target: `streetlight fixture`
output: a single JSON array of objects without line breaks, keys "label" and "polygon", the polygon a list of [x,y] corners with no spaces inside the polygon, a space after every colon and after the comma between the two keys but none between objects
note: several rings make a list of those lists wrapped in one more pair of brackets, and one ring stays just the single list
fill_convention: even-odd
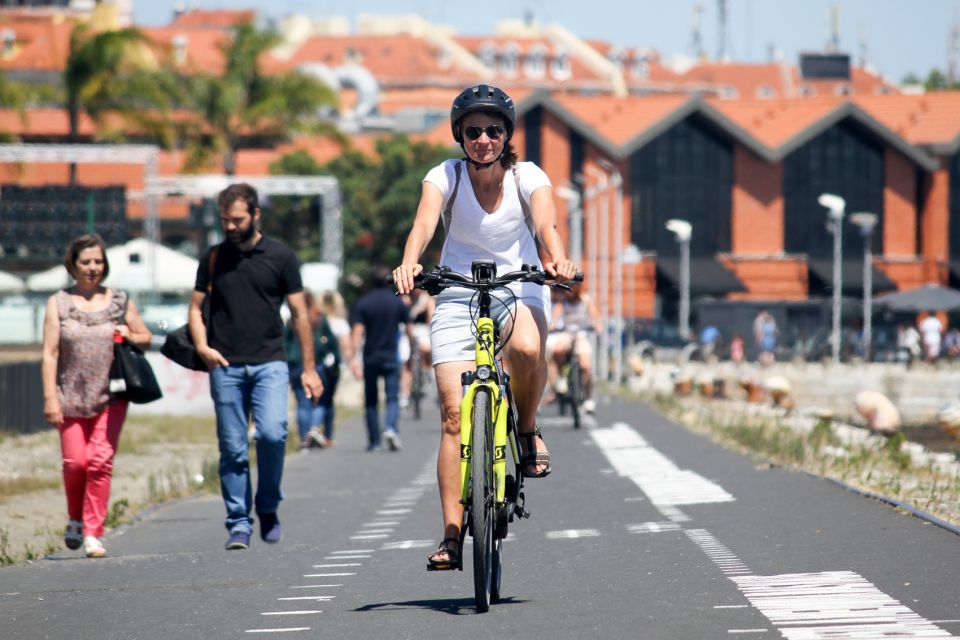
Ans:
[{"label": "streetlight fixture", "polygon": [[871,360],[872,340],[872,235],[878,220],[878,215],[867,212],[857,212],[850,215],[850,220],[860,229],[864,244],[863,253],[864,260],[863,267],[863,349],[864,359],[868,364]]},{"label": "streetlight fixture", "polygon": [[622,262],[627,268],[627,290],[629,293],[629,303],[628,312],[631,322],[628,343],[630,348],[634,347],[635,339],[636,305],[635,300],[636,295],[635,288],[635,267],[642,262],[642,254],[639,248],[634,244],[630,243],[624,248],[621,258]]},{"label": "streetlight fixture", "polygon": [[569,217],[569,234],[570,258],[573,263],[579,266],[581,265],[583,251],[583,216],[581,194],[575,189],[565,185],[557,188],[556,192],[558,196],[567,202]]},{"label": "streetlight fixture", "polygon": [[684,338],[689,338],[690,292],[690,280],[689,265],[690,261],[689,248],[692,231],[692,226],[689,222],[679,219],[669,219],[665,225],[668,230],[675,234],[677,241],[680,245],[680,299],[679,322],[679,333]]},{"label": "streetlight fixture", "polygon": [[840,353],[841,296],[842,288],[842,224],[846,203],[844,198],[834,194],[824,193],[818,197],[818,203],[828,209],[828,219],[827,228],[833,235],[833,280],[831,345],[832,349],[832,360],[834,364],[839,363]]}]

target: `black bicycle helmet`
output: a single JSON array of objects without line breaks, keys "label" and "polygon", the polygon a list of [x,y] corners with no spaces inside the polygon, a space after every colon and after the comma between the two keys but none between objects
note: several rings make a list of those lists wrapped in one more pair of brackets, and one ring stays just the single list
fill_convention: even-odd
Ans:
[{"label": "black bicycle helmet", "polygon": [[450,119],[453,136],[456,142],[462,145],[463,141],[458,123],[466,114],[477,111],[485,111],[497,113],[504,118],[507,137],[508,142],[512,137],[516,120],[515,108],[512,100],[507,94],[497,87],[485,84],[479,84],[464,90],[456,97],[452,105]]}]

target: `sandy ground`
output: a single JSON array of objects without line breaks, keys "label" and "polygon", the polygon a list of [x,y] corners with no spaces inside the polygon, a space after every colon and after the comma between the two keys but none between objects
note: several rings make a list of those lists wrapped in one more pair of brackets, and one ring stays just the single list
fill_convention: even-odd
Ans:
[{"label": "sandy ground", "polygon": [[[0,443],[0,481],[10,481],[25,478],[47,481],[55,487],[0,498],[0,555],[21,558],[46,554],[62,547],[62,533],[66,520],[66,502],[61,480],[59,439],[55,430],[40,433],[7,438]],[[215,434],[210,433],[206,443],[160,443],[138,446],[136,453],[124,453],[123,447],[124,436],[136,438],[130,433],[144,426],[132,420],[125,425],[125,433],[121,437],[121,451],[115,459],[111,499],[111,505],[126,500],[128,515],[132,515],[159,498],[172,498],[201,490],[204,461],[217,460]],[[6,537],[5,549],[2,536]]]}]

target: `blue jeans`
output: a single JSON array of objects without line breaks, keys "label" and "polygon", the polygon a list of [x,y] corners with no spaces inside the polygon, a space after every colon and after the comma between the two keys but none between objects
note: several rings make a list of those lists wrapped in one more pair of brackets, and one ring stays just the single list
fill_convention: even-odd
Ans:
[{"label": "blue jeans", "polygon": [[386,399],[385,430],[398,432],[399,405],[400,368],[397,362],[386,363],[364,362],[365,413],[366,425],[368,433],[368,443],[370,447],[379,447],[381,443],[381,437],[378,407],[379,402],[378,391],[378,379],[383,376]]},{"label": "blue jeans", "polygon": [[317,404],[313,404],[312,400],[307,398],[300,379],[301,369],[290,370],[290,383],[297,400],[297,413],[298,431],[301,443],[305,441],[310,428],[323,425],[324,429],[324,438],[333,440],[334,431],[335,407],[334,398],[340,375],[339,365],[329,368],[320,365],[317,370],[323,384],[324,390]]},{"label": "blue jeans", "polygon": [[[221,490],[227,513],[225,524],[228,531],[252,533],[251,507],[255,506],[256,513],[275,513],[282,498],[281,484],[287,433],[288,367],[286,362],[275,361],[267,363],[214,368],[210,373],[210,384],[217,422],[217,432],[220,455],[219,471],[221,482]],[[247,432],[251,412],[256,428],[256,443],[258,474],[255,504],[252,505]]]}]

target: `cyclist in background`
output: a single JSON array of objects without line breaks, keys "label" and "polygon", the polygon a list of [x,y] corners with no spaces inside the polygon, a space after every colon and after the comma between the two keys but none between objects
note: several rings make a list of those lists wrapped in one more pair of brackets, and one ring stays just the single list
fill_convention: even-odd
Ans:
[{"label": "cyclist in background", "polygon": [[574,347],[576,355],[580,362],[584,394],[583,409],[589,413],[594,413],[596,405],[593,396],[592,372],[593,344],[586,332],[591,330],[597,334],[602,330],[599,310],[579,283],[573,283],[570,291],[558,290],[558,297],[553,306],[550,338],[548,342],[548,365],[552,368],[551,375],[558,393],[566,393],[566,380],[560,373],[562,367],[568,360]]},{"label": "cyclist in background", "polygon": [[[424,271],[419,259],[433,236],[442,215],[446,232],[440,263],[458,272],[470,274],[473,259],[494,259],[500,274],[517,270],[524,264],[541,265],[548,275],[564,283],[575,275],[578,269],[568,258],[555,226],[556,214],[549,177],[532,162],[519,163],[511,141],[517,117],[512,99],[498,87],[482,84],[464,90],[453,101],[450,120],[454,140],[461,145],[466,158],[446,161],[429,171],[423,182],[421,197],[411,232],[407,238],[402,263],[394,269],[394,280],[400,294],[413,291],[414,277]],[[443,541],[428,561],[437,566],[456,566],[460,555],[458,544],[463,515],[459,479],[461,374],[475,365],[475,341],[470,310],[471,290],[451,287],[438,296],[431,329],[432,355],[441,407],[442,430],[437,469],[444,527]],[[521,472],[527,477],[544,477],[551,471],[549,454],[535,423],[536,410],[546,382],[545,342],[549,315],[549,290],[532,283],[517,283],[496,293],[491,311],[504,336],[509,336],[505,354],[518,414],[518,438],[521,449]],[[542,264],[538,254],[537,239],[549,257]]]}]

